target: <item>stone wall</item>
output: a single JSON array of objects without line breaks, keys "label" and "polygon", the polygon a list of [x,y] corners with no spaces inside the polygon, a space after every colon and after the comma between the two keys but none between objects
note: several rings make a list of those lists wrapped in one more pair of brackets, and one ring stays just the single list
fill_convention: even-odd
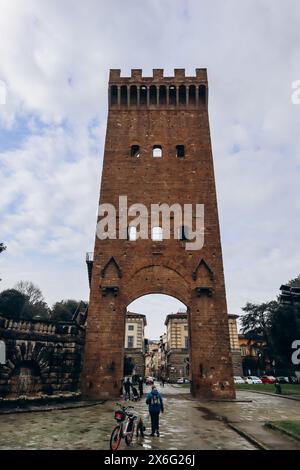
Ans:
[{"label": "stone wall", "polygon": [[20,396],[28,396],[39,397],[43,395],[53,396],[78,392],[79,386],[82,353],[84,344],[84,328],[75,322],[61,322],[55,323],[47,321],[25,320],[13,320],[0,317],[0,337],[6,347],[6,363],[0,366],[0,398],[14,399]]}]

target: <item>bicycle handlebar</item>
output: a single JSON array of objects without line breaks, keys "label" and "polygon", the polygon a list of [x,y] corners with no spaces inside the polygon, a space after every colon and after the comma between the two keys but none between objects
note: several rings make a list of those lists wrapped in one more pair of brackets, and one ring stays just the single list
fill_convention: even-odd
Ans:
[{"label": "bicycle handlebar", "polygon": [[128,405],[126,408],[126,406],[119,403],[116,403],[116,405],[125,410],[129,409],[131,409],[129,408],[134,409],[134,406]]}]

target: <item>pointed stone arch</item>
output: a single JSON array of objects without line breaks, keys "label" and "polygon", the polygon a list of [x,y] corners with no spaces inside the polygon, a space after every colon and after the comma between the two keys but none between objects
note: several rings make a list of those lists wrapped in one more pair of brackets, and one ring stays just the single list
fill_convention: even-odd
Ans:
[{"label": "pointed stone arch", "polygon": [[210,267],[208,263],[203,259],[205,258],[201,258],[194,270],[192,274],[192,276],[193,280],[197,280],[199,272],[202,269],[204,269],[208,275],[210,281],[214,281],[215,276],[213,271]]},{"label": "pointed stone arch", "polygon": [[106,277],[107,271],[110,266],[112,266],[116,269],[118,277],[121,278],[122,276],[122,271],[114,256],[111,256],[107,262],[104,266],[101,271],[101,277],[104,278]]}]

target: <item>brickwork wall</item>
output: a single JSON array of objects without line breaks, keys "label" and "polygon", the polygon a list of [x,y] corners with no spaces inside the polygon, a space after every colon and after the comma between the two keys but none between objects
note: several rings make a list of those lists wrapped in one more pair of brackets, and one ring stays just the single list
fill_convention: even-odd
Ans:
[{"label": "brickwork wall", "polygon": [[[132,76],[127,78],[120,77],[120,71],[111,71],[109,86],[110,99],[100,196],[100,203],[112,203],[117,209],[119,195],[128,196],[128,205],[139,202],[150,208],[151,203],[205,204],[205,243],[201,250],[185,251],[185,242],[172,239],[154,243],[151,239],[134,241],[120,240],[101,240],[96,237],[91,285],[82,388],[83,394],[93,398],[118,396],[123,370],[125,313],[127,305],[140,296],[151,293],[161,293],[171,295],[182,301],[188,308],[190,331],[192,393],[196,396],[234,397],[223,267],[207,104],[207,75],[205,69],[197,69],[196,77],[185,77],[184,70],[176,70],[175,77],[164,77],[162,70],[155,70],[153,77],[143,77],[140,70],[133,71]],[[163,86],[170,100],[153,99],[155,89],[161,91]],[[163,158],[152,158],[153,145],[161,145],[163,153]],[[176,158],[176,145],[185,145],[185,158]],[[132,145],[140,145],[139,158],[131,156]],[[133,85],[141,92],[139,102],[134,105],[134,89]]]}]

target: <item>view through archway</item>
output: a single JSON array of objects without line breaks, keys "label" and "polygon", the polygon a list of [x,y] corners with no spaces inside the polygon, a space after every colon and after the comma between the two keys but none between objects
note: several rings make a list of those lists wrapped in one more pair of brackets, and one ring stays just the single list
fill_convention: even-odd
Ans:
[{"label": "view through archway", "polygon": [[135,379],[139,377],[151,377],[159,381],[163,380],[170,383],[189,383],[190,377],[190,364],[189,349],[190,337],[188,319],[187,306],[175,297],[163,294],[148,294],[140,297],[132,302],[127,306],[125,332],[124,351],[124,377],[129,376]]}]

